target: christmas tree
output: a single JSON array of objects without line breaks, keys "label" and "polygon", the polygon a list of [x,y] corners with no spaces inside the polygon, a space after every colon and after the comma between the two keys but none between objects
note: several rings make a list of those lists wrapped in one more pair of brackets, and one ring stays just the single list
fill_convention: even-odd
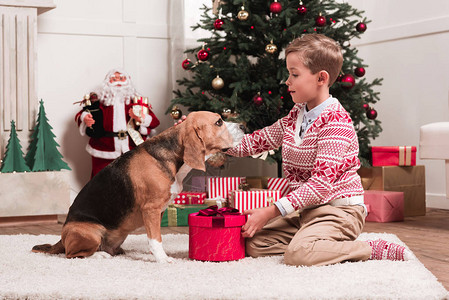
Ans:
[{"label": "christmas tree", "polygon": [[[330,94],[339,99],[351,116],[359,139],[361,165],[368,165],[370,140],[378,136],[381,131],[380,121],[376,120],[377,114],[372,105],[379,100],[378,93],[374,91],[375,86],[381,85],[381,79],[375,79],[371,82],[363,78],[367,65],[357,56],[358,52],[350,43],[351,39],[359,37],[367,28],[368,20],[362,16],[363,12],[352,7],[348,4],[327,0],[313,0],[293,1],[281,0],[223,1],[215,0],[213,9],[203,5],[201,23],[191,27],[195,29],[201,28],[210,32],[210,37],[198,40],[198,47],[186,50],[187,57],[181,65],[188,72],[185,78],[177,81],[179,87],[168,111],[172,110],[172,116],[180,116],[179,111],[174,107],[178,104],[188,107],[189,111],[206,110],[220,113],[225,118],[232,118],[245,123],[250,132],[268,126],[287,114],[293,105],[285,81],[288,77],[283,50],[294,39],[308,33],[320,33],[332,38],[341,45],[344,59],[341,75],[330,89]],[[270,157],[281,163],[280,150]]]},{"label": "christmas tree", "polygon": [[66,169],[71,170],[66,163],[62,160],[62,156],[57,149],[60,145],[54,140],[55,136],[51,130],[53,129],[48,122],[42,100],[41,99],[37,121],[34,131],[31,138],[32,139],[25,159],[32,171],[45,171]]},{"label": "christmas tree", "polygon": [[30,171],[30,169],[25,162],[21,148],[20,142],[17,135],[14,121],[11,121],[11,128],[10,137],[7,143],[5,156],[1,167],[0,172],[6,173],[17,172],[23,172]]}]

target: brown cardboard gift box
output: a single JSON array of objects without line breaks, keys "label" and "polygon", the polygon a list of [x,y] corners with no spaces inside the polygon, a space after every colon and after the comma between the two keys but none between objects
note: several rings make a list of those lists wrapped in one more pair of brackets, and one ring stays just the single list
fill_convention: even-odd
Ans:
[{"label": "brown cardboard gift box", "polygon": [[405,217],[426,215],[426,208],[425,177],[425,167],[421,165],[416,166],[387,166],[366,168],[364,167],[360,168],[358,172],[361,177],[364,190],[373,190],[396,191],[404,193],[404,215]]},{"label": "brown cardboard gift box", "polygon": [[267,189],[268,183],[268,178],[270,177],[264,176],[247,176],[246,178],[246,182],[249,184],[250,188],[261,189]]}]

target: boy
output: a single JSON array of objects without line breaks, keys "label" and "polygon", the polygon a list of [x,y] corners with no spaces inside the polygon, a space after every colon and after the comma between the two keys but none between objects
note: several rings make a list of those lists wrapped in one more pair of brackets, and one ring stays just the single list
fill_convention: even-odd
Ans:
[{"label": "boy", "polygon": [[243,157],[282,147],[283,169],[286,177],[289,181],[292,192],[278,201],[273,206],[245,211],[249,219],[242,229],[242,235],[247,238],[247,254],[254,257],[270,255],[284,255],[284,262],[289,265],[319,266],[348,261],[357,261],[371,259],[407,260],[412,255],[405,247],[380,240],[372,241],[355,241],[363,229],[366,214],[363,199],[363,189],[357,171],[360,166],[358,155],[358,139],[349,115],[337,100],[329,94],[329,88],[336,80],[342,67],[343,59],[340,47],[334,40],[319,34],[310,34],[294,40],[286,49],[286,60],[289,77],[286,82],[295,105],[286,117],[282,118],[272,125],[245,136],[239,145],[227,151],[229,155]]}]

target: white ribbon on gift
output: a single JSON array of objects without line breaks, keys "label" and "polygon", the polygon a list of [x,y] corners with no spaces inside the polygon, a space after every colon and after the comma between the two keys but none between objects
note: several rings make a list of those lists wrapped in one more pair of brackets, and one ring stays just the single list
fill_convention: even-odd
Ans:
[{"label": "white ribbon on gift", "polygon": [[409,166],[411,165],[412,151],[412,147],[410,146],[399,146],[399,166]]},{"label": "white ribbon on gift", "polygon": [[258,159],[266,160],[268,156],[269,155],[273,155],[275,154],[274,150],[268,150],[270,151],[266,151],[259,154],[253,155],[251,156],[254,158],[260,158]]}]

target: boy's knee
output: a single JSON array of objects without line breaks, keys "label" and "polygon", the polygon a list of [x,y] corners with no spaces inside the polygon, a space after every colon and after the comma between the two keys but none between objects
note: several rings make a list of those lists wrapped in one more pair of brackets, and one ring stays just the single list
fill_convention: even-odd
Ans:
[{"label": "boy's knee", "polygon": [[258,246],[254,239],[248,238],[245,242],[246,246],[245,251],[247,256],[255,257],[259,257],[260,255],[260,246]]},{"label": "boy's knee", "polygon": [[288,265],[297,266],[310,266],[314,265],[314,263],[311,259],[311,253],[312,253],[311,249],[313,246],[313,244],[310,244],[306,245],[294,245],[296,246],[289,245],[286,250],[284,256],[284,263]]}]

